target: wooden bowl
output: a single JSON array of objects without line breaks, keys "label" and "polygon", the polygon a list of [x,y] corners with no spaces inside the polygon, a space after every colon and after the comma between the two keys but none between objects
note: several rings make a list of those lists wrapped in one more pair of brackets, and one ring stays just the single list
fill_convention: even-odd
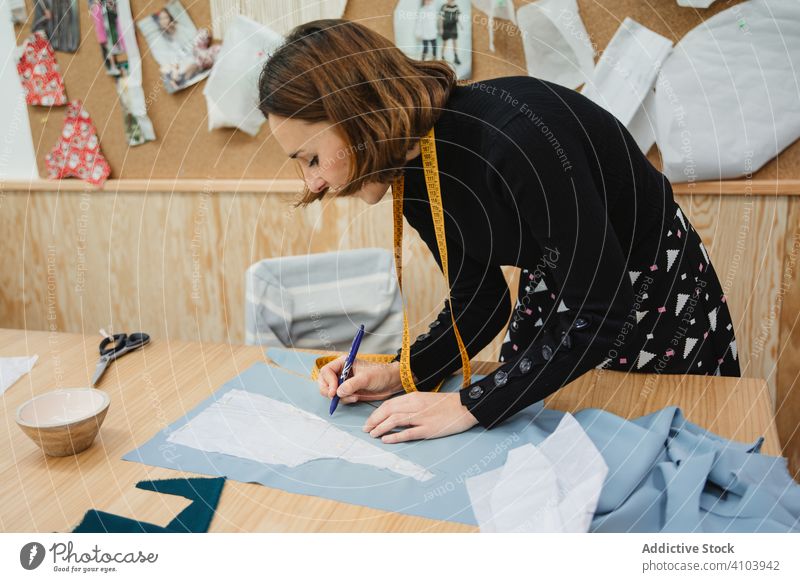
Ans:
[{"label": "wooden bowl", "polygon": [[16,413],[16,422],[27,435],[42,448],[45,454],[58,457],[67,456],[79,453],[88,448],[94,440],[104,420],[111,400],[105,392],[91,388],[68,388],[55,390],[33,398],[20,406]]}]

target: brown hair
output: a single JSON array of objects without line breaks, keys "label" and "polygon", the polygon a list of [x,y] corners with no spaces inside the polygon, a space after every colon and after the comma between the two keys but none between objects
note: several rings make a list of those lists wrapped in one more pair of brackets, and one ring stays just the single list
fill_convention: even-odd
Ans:
[{"label": "brown hair", "polygon": [[[259,78],[259,108],[266,118],[269,114],[312,122],[328,121],[340,132],[352,151],[349,181],[337,194],[343,196],[353,195],[367,182],[390,182],[402,173],[408,150],[433,126],[456,83],[455,73],[445,61],[420,61],[410,58],[383,36],[359,23],[341,19],[323,19],[299,25],[290,32],[285,41],[266,61]],[[316,194],[306,186],[299,204],[304,205],[322,198],[327,192],[327,188]]]}]

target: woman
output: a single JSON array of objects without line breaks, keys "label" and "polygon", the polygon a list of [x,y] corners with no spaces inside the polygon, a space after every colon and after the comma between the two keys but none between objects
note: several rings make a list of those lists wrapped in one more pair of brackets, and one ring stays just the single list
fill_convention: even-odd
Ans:
[{"label": "woman", "polygon": [[[488,429],[594,368],[653,373],[739,375],[734,332],[723,292],[700,239],[674,200],[669,182],[646,159],[625,127],[608,112],[573,90],[532,77],[506,77],[460,86],[447,63],[412,61],[383,37],[354,22],[324,19],[297,27],[264,66],[259,82],[260,107],[282,149],[302,166],[307,187],[302,203],[309,203],[331,192],[338,196],[355,196],[373,205],[382,199],[393,179],[404,176],[403,215],[418,232],[441,267],[419,142],[432,128],[439,171],[451,294],[440,314],[410,348],[410,367],[417,391],[386,400],[369,418],[364,429],[386,442],[438,437],[463,431],[478,423]],[[338,393],[343,403],[382,399],[404,390],[400,362],[373,366],[357,360],[351,378],[337,387],[341,358],[320,370],[320,391],[329,398]],[[498,371],[456,393],[432,392],[439,381],[462,366],[451,316],[471,358],[509,324]],[[522,268],[515,309],[500,266],[511,265]]]}]

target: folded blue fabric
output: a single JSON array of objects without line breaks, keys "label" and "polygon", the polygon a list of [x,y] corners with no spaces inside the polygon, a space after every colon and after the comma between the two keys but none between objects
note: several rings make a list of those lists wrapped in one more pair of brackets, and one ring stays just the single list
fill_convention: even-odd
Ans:
[{"label": "folded blue fabric", "polygon": [[[467,478],[503,465],[509,450],[528,443],[539,444],[553,432],[565,413],[544,408],[538,402],[488,432],[479,427],[445,438],[389,446],[361,431],[362,424],[373,409],[365,403],[340,407],[331,418],[327,413],[328,400],[320,396],[315,383],[296,374],[306,375],[316,355],[279,353],[269,349],[268,356],[295,373],[258,363],[224,385],[212,396],[139,448],[126,454],[123,459],[196,473],[225,476],[244,482],[254,482],[296,493],[318,496],[379,509],[476,525],[464,483]],[[608,532],[800,532],[800,486],[789,477],[785,458],[760,455],[761,437],[753,443],[739,443],[722,438],[686,420],[679,408],[671,406],[631,421],[599,409],[585,409],[573,414],[603,456],[609,468],[590,531]],[[230,389],[247,390],[283,401],[329,420],[339,428],[429,469],[436,477],[429,482],[419,482],[382,469],[335,459],[319,459],[294,467],[266,465],[233,456],[204,452],[168,442],[167,437]],[[460,378],[450,378],[444,390],[458,390]]]}]

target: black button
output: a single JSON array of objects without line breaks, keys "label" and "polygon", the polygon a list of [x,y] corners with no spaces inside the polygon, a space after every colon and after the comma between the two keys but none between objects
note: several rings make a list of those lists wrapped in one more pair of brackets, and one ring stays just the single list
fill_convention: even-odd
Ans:
[{"label": "black button", "polygon": [[530,370],[532,366],[532,362],[529,358],[525,357],[520,360],[519,365],[519,371],[523,374],[527,374]]},{"label": "black button", "polygon": [[500,387],[506,384],[508,379],[508,373],[503,370],[496,372],[494,376],[494,380],[495,386]]},{"label": "black button", "polygon": [[483,389],[481,386],[475,385],[477,386],[473,386],[469,391],[468,394],[471,399],[476,399],[480,397],[483,393]]},{"label": "black button", "polygon": [[441,323],[438,319],[431,322],[428,327],[431,329],[432,329],[439,326]]},{"label": "black button", "polygon": [[586,318],[582,317],[579,317],[575,320],[574,325],[575,329],[582,329],[588,326],[589,322]]},{"label": "black button", "polygon": [[429,334],[427,333],[423,333],[417,337],[417,341],[422,341],[426,340],[429,336]]},{"label": "black button", "polygon": [[541,352],[543,359],[547,361],[547,360],[552,359],[551,358],[553,354],[553,350],[550,346],[546,344],[542,346]]}]

